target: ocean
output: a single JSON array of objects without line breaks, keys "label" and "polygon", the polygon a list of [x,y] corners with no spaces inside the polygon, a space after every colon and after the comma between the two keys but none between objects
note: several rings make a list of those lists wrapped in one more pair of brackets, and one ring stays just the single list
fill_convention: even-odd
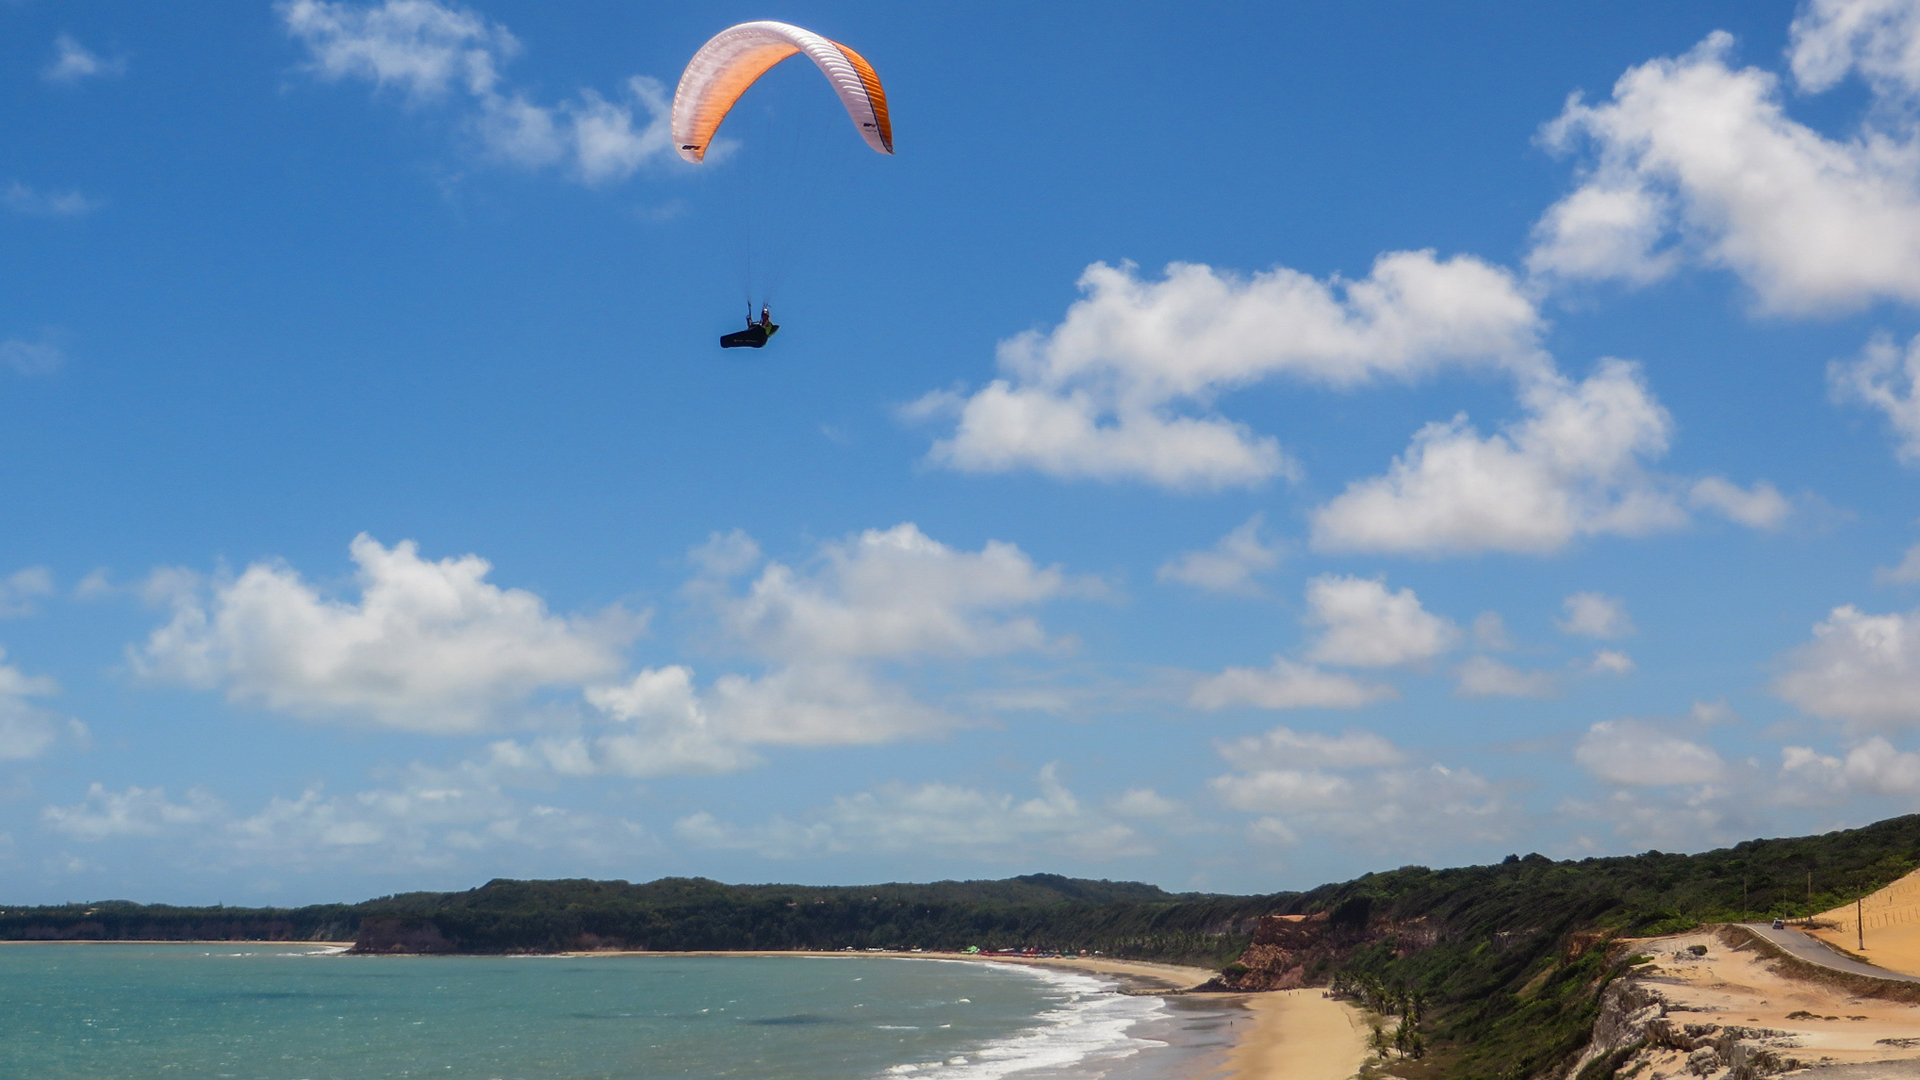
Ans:
[{"label": "ocean", "polygon": [[1032,967],[865,957],[358,957],[305,945],[8,944],[0,947],[0,1077],[40,1080],[380,1080],[431,1077],[453,1080],[584,1080],[691,1077],[749,1080],[1064,1080],[1189,1075],[1224,1044],[1222,1010],[1115,994],[1111,980]]}]

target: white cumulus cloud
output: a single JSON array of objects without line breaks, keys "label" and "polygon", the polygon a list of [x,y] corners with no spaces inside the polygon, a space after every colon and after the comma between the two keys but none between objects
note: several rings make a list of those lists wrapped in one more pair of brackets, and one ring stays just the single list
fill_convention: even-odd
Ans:
[{"label": "white cumulus cloud", "polygon": [[989,540],[978,553],[959,551],[926,536],[910,522],[885,530],[867,530],[847,540],[824,545],[817,570],[808,574],[781,563],[769,563],[743,596],[725,598],[719,605],[724,624],[738,639],[766,655],[793,660],[847,660],[923,655],[967,657],[1047,647],[1051,642],[1034,619],[1013,612],[1056,597],[1100,591],[1097,583],[1071,580],[1057,567],[1040,567],[1015,545]]},{"label": "white cumulus cloud", "polygon": [[[903,687],[880,678],[863,666],[840,663],[806,663],[779,667],[763,675],[723,674],[704,690],[695,686],[691,669],[681,666],[643,670],[625,684],[589,689],[587,699],[614,723],[594,740],[572,742],[583,770],[638,776],[729,772],[759,763],[754,747],[769,745],[809,746],[864,745],[924,736],[961,725],[962,719],[917,701]],[[537,745],[538,752],[552,756],[554,743],[546,740]]]},{"label": "white cumulus cloud", "polygon": [[1875,736],[1848,749],[1840,756],[1822,754],[1810,747],[1790,746],[1782,748],[1781,778],[1791,784],[1799,785],[1821,801],[1836,801],[1857,793],[1911,797],[1920,794],[1920,753],[1898,751],[1885,737]]},{"label": "white cumulus cloud", "polygon": [[1558,550],[1577,537],[1603,534],[1638,535],[1681,524],[1686,515],[1646,466],[1665,452],[1672,434],[1672,419],[1647,389],[1636,365],[1610,360],[1578,384],[1556,375],[1533,380],[1520,393],[1526,417],[1493,436],[1482,437],[1465,416],[1426,425],[1384,476],[1361,480],[1312,514],[1312,544],[1320,550],[1436,554],[1500,551],[1537,554]]},{"label": "white cumulus cloud", "polygon": [[[715,616],[727,642],[764,665],[758,672],[726,671],[702,686],[690,666],[666,665],[590,686],[584,696],[603,722],[591,733],[495,747],[518,766],[569,775],[607,773],[640,777],[732,771],[758,764],[762,747],[868,745],[934,734],[965,724],[965,718],[917,700],[891,669],[926,660],[966,660],[1061,647],[1030,613],[1035,606],[1060,597],[1100,595],[1098,581],[1071,578],[1058,567],[1042,567],[1014,545],[989,540],[976,552],[956,550],[907,523],[824,543],[812,559],[798,565],[768,559],[745,533],[718,534],[689,554],[699,572],[688,592]],[[757,566],[760,571],[742,588],[735,579]]]},{"label": "white cumulus cloud", "polygon": [[1813,627],[1813,639],[1786,655],[1784,669],[1772,684],[1774,692],[1808,714],[1864,728],[1902,728],[1920,723],[1920,612],[1871,615],[1849,604],[1833,609],[1828,618]]},{"label": "white cumulus cloud", "polygon": [[1816,93],[1832,88],[1850,73],[1859,73],[1882,98],[1911,97],[1920,93],[1920,10],[1904,0],[1810,0],[1791,24],[1790,62],[1794,76],[1803,89]]},{"label": "white cumulus cloud", "polygon": [[[1542,136],[1556,150],[1590,147],[1593,157],[1577,189],[1541,217],[1527,262],[1534,274],[1569,279],[1617,279],[1644,285],[1688,261],[1730,270],[1753,289],[1763,310],[1792,314],[1854,309],[1878,299],[1920,301],[1920,146],[1910,125],[1869,122],[1848,139],[1829,138],[1786,116],[1778,77],[1761,69],[1731,67],[1732,36],[1718,31],[1682,57],[1655,59],[1626,71],[1606,101],[1589,105],[1576,94]],[[1916,23],[1909,4],[1847,2],[1811,4],[1796,23],[1791,65],[1803,90],[1824,91],[1850,70],[1860,70],[1883,103],[1891,95],[1911,97],[1910,58],[1916,54]]]},{"label": "white cumulus cloud", "polygon": [[912,415],[956,414],[955,432],[933,446],[932,460],[968,472],[1034,471],[1065,479],[1142,480],[1175,489],[1208,489],[1246,485],[1293,474],[1297,468],[1277,442],[1211,410],[1222,394],[1280,375],[1341,389],[1387,379],[1410,380],[1451,366],[1533,371],[1542,367],[1539,316],[1507,272],[1470,257],[1439,259],[1431,252],[1398,252],[1381,255],[1366,278],[1320,280],[1283,267],[1245,278],[1196,264],[1172,264],[1160,280],[1142,279],[1131,265],[1093,264],[1079,280],[1083,294],[1057,327],[1004,341],[998,355],[1003,377],[970,395],[930,394],[909,410]]},{"label": "white cumulus cloud", "polygon": [[236,578],[215,583],[209,593],[174,590],[174,614],[131,658],[145,676],[206,688],[224,688],[231,699],[301,716],[355,718],[405,730],[449,734],[487,730],[538,689],[595,683],[624,668],[621,651],[638,627],[617,609],[592,620],[553,616],[539,597],[523,590],[502,588],[485,581],[491,565],[476,555],[425,561],[410,540],[388,549],[363,533],[350,544],[361,594],[356,601],[328,598],[282,563],[254,563]]},{"label": "white cumulus cloud", "polygon": [[1451,621],[1426,611],[1410,587],[1390,592],[1382,580],[1324,573],[1310,581],[1307,588],[1308,622],[1321,630],[1308,655],[1315,661],[1349,666],[1382,667],[1423,662],[1453,649],[1463,637],[1459,627]]}]

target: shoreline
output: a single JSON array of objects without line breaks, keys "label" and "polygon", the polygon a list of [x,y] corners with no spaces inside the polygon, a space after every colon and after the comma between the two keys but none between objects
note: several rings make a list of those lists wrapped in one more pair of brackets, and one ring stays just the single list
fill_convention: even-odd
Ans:
[{"label": "shoreline", "polygon": [[[1123,993],[1164,998],[1169,1010],[1160,1035],[1168,1044],[1166,1057],[1150,1053],[1113,1069],[1113,1080],[1350,1080],[1367,1060],[1367,1029],[1358,1009],[1315,988],[1251,993],[1190,992],[1217,975],[1209,968],[1098,957],[1028,957],[939,952],[906,953],[787,950],[706,950],[682,951],[596,950],[544,954],[581,959],[713,957],[907,960],[1011,964],[1103,976],[1121,983]],[[163,945],[351,948],[352,941],[115,940],[0,940],[0,945]]]},{"label": "shoreline", "polygon": [[[1117,1065],[1107,1080],[1351,1080],[1367,1062],[1369,1029],[1359,1009],[1316,988],[1260,992],[1188,992],[1216,976],[1213,970],[1179,965],[1089,957],[1034,958],[955,953],[885,953],[771,950],[666,952],[602,951],[563,954],[576,957],[731,956],[925,960],[1015,964],[1106,976],[1133,985],[1133,993],[1164,998],[1170,1010],[1164,1023],[1175,1030],[1159,1032],[1172,1052],[1165,1061],[1147,1053],[1134,1066]],[[1229,1017],[1225,1031],[1218,1026],[1222,1015]],[[1183,1011],[1201,1015],[1181,1017]]]}]

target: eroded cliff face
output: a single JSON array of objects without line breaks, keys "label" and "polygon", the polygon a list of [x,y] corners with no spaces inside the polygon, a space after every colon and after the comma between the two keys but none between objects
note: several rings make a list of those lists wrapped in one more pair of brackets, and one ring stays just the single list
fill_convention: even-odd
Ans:
[{"label": "eroded cliff face", "polygon": [[1405,956],[1432,946],[1439,939],[1436,929],[1425,919],[1398,921],[1374,917],[1363,902],[1309,915],[1267,915],[1257,921],[1252,943],[1235,965],[1230,963],[1211,987],[1237,991],[1281,990],[1325,983],[1334,968],[1358,948],[1381,940],[1393,940],[1397,955]]},{"label": "eroded cliff face", "polygon": [[1290,989],[1307,985],[1309,969],[1321,967],[1340,958],[1346,951],[1333,933],[1326,912],[1312,915],[1270,915],[1261,918],[1256,925],[1252,943],[1235,965],[1228,965],[1219,981],[1228,989],[1250,991]]},{"label": "eroded cliff face", "polygon": [[1753,1026],[1679,1021],[1668,1015],[1673,1006],[1661,992],[1629,976],[1615,980],[1603,993],[1601,1009],[1589,1047],[1561,1076],[1578,1079],[1631,1074],[1651,1066],[1656,1075],[1682,1072],[1702,1080],[1750,1080],[1801,1067],[1802,1062],[1784,1052],[1801,1045],[1793,1032]]}]

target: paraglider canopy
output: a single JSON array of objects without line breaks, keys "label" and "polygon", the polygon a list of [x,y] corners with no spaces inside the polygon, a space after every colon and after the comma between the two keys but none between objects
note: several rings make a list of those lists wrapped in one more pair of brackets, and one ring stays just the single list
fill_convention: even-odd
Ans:
[{"label": "paraglider canopy", "polygon": [[758,21],[739,24],[720,32],[699,49],[686,68],[676,90],[671,117],[671,136],[683,159],[701,163],[719,126],[744,92],[769,69],[787,58],[803,51],[825,74],[863,138],[878,153],[893,154],[892,135],[884,91],[875,70],[854,50],[798,27],[774,21]]}]

